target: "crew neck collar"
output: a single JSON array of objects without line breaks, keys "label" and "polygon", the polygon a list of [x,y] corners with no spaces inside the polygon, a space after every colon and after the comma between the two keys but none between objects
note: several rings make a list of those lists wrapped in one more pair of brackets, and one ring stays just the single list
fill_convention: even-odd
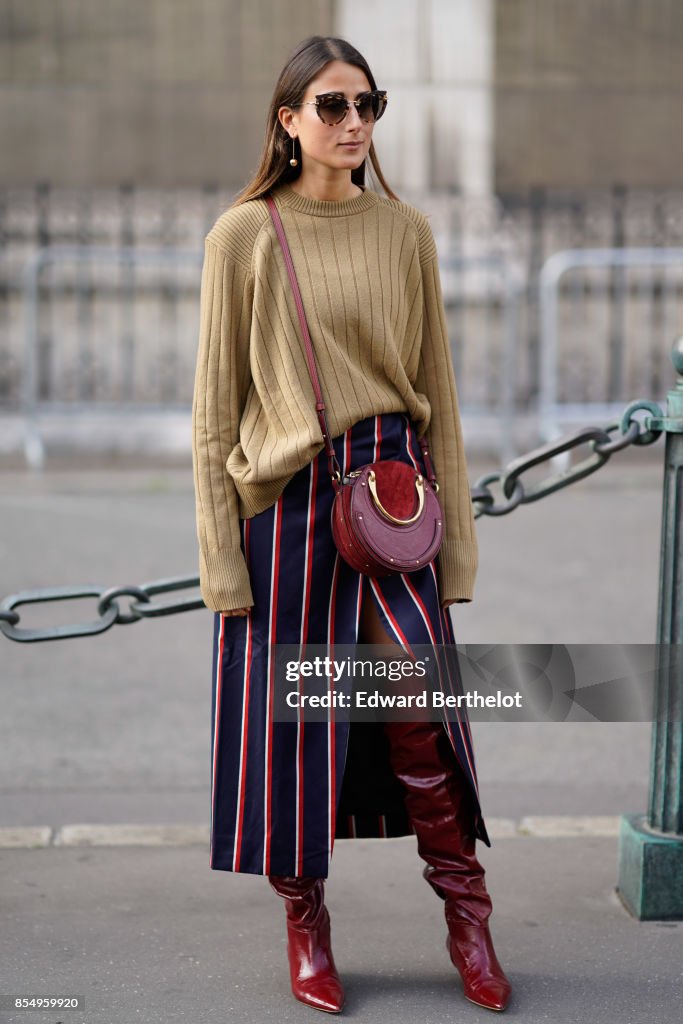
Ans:
[{"label": "crew neck collar", "polygon": [[303,196],[293,190],[289,183],[282,183],[274,190],[283,205],[293,210],[310,215],[327,217],[354,214],[367,210],[376,205],[378,198],[377,193],[364,186],[358,186],[364,189],[359,195],[346,199],[336,201],[332,200],[319,200]]}]

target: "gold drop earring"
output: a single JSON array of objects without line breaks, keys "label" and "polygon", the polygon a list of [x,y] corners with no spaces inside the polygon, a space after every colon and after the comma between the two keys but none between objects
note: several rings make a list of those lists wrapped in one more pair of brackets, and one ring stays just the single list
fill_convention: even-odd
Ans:
[{"label": "gold drop earring", "polygon": [[292,156],[289,162],[291,167],[297,167],[299,162],[295,155],[295,136],[292,136]]}]

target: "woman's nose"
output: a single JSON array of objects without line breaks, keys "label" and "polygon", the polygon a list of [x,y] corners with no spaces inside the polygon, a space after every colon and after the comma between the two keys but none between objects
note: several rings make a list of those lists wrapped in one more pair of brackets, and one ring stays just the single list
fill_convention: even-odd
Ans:
[{"label": "woman's nose", "polygon": [[[346,127],[354,126],[352,127],[362,126],[364,123],[360,117],[357,106],[353,103],[351,103],[346,118]],[[353,123],[357,121],[357,125]]]}]

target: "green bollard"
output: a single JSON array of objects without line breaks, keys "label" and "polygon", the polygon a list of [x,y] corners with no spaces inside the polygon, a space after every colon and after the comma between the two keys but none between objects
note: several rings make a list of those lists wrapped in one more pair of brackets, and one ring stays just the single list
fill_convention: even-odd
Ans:
[{"label": "green bollard", "polygon": [[651,753],[648,815],[622,815],[620,828],[617,893],[628,911],[640,920],[683,920],[683,480],[683,337],[679,337],[672,350],[672,361],[679,376],[675,388],[667,394],[667,416],[651,420],[651,426],[665,431],[665,463],[660,562],[660,579],[657,634],[660,656],[658,665]]}]

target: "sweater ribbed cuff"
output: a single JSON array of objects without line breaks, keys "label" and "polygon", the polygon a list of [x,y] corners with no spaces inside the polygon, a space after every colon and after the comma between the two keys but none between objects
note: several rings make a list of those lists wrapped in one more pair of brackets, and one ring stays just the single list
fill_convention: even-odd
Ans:
[{"label": "sweater ribbed cuff", "polygon": [[440,590],[440,600],[470,602],[473,598],[474,585],[478,566],[478,551],[477,546],[466,542],[445,540],[442,544],[437,557],[437,574]]},{"label": "sweater ribbed cuff", "polygon": [[205,605],[214,611],[227,611],[238,608],[253,606],[254,602],[247,565],[241,547],[225,549],[219,549],[211,551],[200,551],[200,589]]}]

